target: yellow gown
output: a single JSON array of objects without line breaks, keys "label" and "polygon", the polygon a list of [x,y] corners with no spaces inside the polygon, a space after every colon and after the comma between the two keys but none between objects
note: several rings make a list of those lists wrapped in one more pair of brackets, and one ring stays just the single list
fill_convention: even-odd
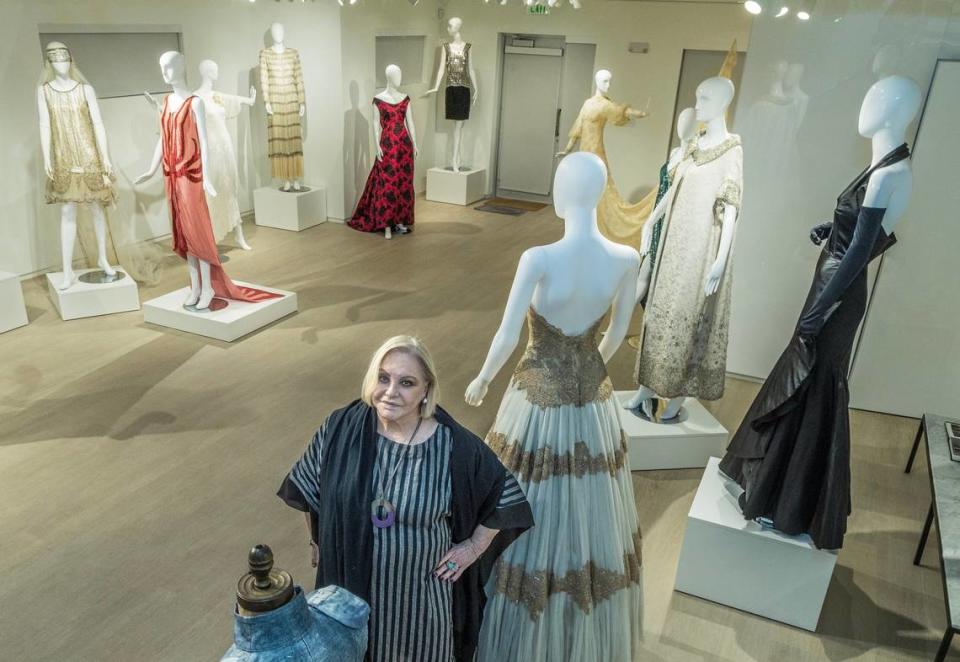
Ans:
[{"label": "yellow gown", "polygon": [[630,203],[621,197],[612,176],[604,145],[604,129],[608,121],[616,126],[625,125],[629,120],[629,106],[614,102],[604,95],[595,95],[585,101],[569,135],[571,147],[579,139],[580,151],[588,151],[597,155],[603,160],[609,172],[606,187],[597,207],[598,226],[602,234],[610,240],[636,248],[639,247],[642,227],[652,209],[656,191],[636,203]]}]

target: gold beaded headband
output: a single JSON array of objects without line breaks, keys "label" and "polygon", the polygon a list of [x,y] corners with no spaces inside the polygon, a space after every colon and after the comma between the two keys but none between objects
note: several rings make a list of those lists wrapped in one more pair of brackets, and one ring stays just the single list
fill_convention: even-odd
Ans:
[{"label": "gold beaded headband", "polygon": [[46,52],[47,58],[51,63],[58,62],[69,62],[73,60],[68,49],[62,46],[56,46],[58,47],[49,48]]}]

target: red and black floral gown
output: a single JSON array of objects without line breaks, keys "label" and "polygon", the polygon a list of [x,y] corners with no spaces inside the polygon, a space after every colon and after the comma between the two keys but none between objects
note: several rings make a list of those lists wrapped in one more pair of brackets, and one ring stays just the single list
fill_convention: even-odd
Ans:
[{"label": "red and black floral gown", "polygon": [[406,113],[410,101],[409,96],[395,105],[375,97],[373,101],[379,112],[381,127],[380,145],[383,155],[382,159],[375,161],[364,190],[352,218],[348,222],[349,227],[366,232],[374,232],[398,225],[412,226],[414,222],[414,189],[413,184],[414,162],[413,145],[405,124]]}]

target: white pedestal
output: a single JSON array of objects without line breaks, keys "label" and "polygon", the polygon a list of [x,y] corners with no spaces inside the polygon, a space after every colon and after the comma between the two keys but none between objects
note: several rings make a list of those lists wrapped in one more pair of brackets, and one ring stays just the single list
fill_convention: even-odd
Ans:
[{"label": "white pedestal", "polygon": [[744,519],[735,499],[741,488],[720,474],[718,457],[710,459],[690,510],[676,576],[676,590],[815,632],[823,603],[837,559],[835,552],[816,549],[808,536],[788,536]]},{"label": "white pedestal", "polygon": [[254,190],[255,222],[258,226],[262,226],[292,231],[301,231],[327,221],[325,188],[312,186],[309,191],[285,192],[273,187],[262,187]]},{"label": "white pedestal", "polygon": [[729,433],[700,402],[690,397],[683,406],[688,416],[682,422],[670,424],[654,423],[643,419],[632,412],[622,408],[634,395],[636,391],[617,391],[615,394],[621,407],[621,420],[628,445],[631,471],[706,467],[710,458],[724,453]]},{"label": "white pedestal", "polygon": [[243,285],[281,294],[281,297],[257,303],[229,300],[226,308],[205,312],[192,312],[183,308],[183,303],[187,296],[189,288],[185,287],[168,293],[144,303],[144,318],[146,322],[224,341],[231,342],[297,311],[297,293],[242,282],[234,281],[237,285]]},{"label": "white pedestal", "polygon": [[84,269],[75,271],[78,281],[66,290],[58,290],[56,286],[62,279],[62,272],[48,273],[46,275],[49,293],[58,312],[63,320],[68,320],[138,310],[140,306],[137,284],[129,274],[118,280],[111,283],[85,283],[78,279],[85,273],[99,271],[99,269]]},{"label": "white pedestal", "polygon": [[426,200],[466,206],[481,199],[484,195],[486,173],[486,169],[470,170],[465,170],[458,173],[442,168],[435,167],[429,169],[427,174],[426,195]]},{"label": "white pedestal", "polygon": [[12,273],[0,271],[0,333],[5,332],[26,325],[28,321],[21,285],[18,277]]}]

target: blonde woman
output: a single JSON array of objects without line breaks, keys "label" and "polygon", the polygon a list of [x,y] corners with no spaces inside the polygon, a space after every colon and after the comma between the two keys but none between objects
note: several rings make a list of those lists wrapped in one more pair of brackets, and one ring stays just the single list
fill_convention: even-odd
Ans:
[{"label": "blonde woman", "polygon": [[484,585],[500,552],[533,524],[530,506],[515,479],[476,435],[462,427],[438,405],[440,390],[435,365],[426,347],[416,338],[400,335],[387,340],[374,354],[363,380],[360,399],[332,413],[315,434],[302,458],[294,465],[277,494],[289,505],[307,513],[318,586],[339,585],[369,601],[371,610],[368,658],[374,661],[413,660],[473,660],[485,603]]}]

